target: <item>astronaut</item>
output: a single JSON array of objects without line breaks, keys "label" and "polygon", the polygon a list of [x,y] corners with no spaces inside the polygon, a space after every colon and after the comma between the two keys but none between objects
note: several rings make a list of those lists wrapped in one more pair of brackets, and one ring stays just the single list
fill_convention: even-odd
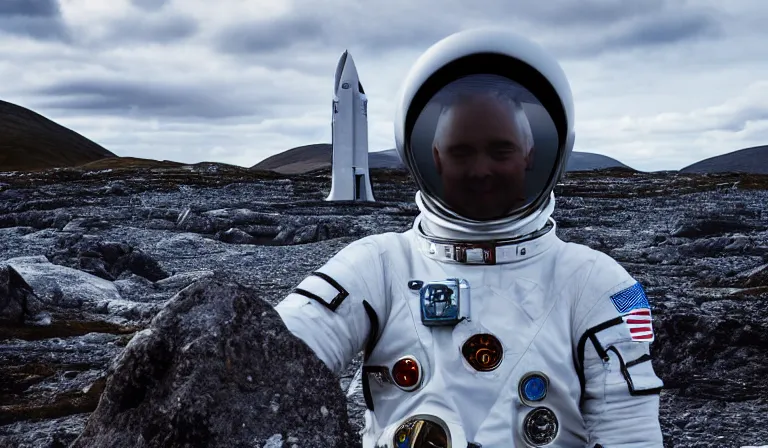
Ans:
[{"label": "astronaut", "polygon": [[653,339],[651,308],[641,285],[611,257],[582,245],[561,241],[556,235],[554,187],[562,175],[574,141],[572,95],[564,73],[555,60],[536,44],[503,30],[477,29],[450,35],[427,50],[410,71],[400,95],[395,124],[396,147],[419,188],[415,200],[420,212],[409,231],[368,236],[348,245],[305,279],[276,308],[290,331],[305,342],[332,371],[339,373],[362,351],[362,389],[368,411],[362,436],[364,448],[471,447],[662,447],[658,410],[662,383],[652,368],[649,346]]}]

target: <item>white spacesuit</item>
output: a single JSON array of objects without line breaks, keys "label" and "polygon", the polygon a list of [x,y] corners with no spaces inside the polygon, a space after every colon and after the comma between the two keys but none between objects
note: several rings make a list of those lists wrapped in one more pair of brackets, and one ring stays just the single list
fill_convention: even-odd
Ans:
[{"label": "white spacesuit", "polygon": [[421,212],[408,232],[368,236],[350,244],[306,279],[276,307],[289,330],[308,344],[332,371],[341,372],[360,351],[364,351],[363,388],[367,408],[363,447],[568,447],[643,448],[663,446],[658,413],[661,382],[652,369],[648,348],[653,339],[649,304],[641,286],[611,257],[582,245],[562,242],[555,233],[553,190],[573,145],[573,107],[570,89],[562,69],[540,47],[520,37],[498,30],[471,30],[451,36],[431,47],[414,66],[403,88],[396,123],[396,147],[420,188],[415,200]]}]

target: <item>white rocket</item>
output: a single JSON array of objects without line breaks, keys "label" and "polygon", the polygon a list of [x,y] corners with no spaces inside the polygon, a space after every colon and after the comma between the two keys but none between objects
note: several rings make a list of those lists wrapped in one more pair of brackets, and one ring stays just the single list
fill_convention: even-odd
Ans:
[{"label": "white rocket", "polygon": [[327,201],[340,200],[374,201],[368,167],[367,99],[351,55],[345,50],[338,63],[335,76],[332,116],[332,185]]}]

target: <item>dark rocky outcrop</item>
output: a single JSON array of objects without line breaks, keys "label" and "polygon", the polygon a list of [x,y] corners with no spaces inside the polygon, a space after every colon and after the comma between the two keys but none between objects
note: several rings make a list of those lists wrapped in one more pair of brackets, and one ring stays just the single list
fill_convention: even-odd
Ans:
[{"label": "dark rocky outcrop", "polygon": [[0,266],[0,325],[21,324],[34,320],[43,320],[46,318],[40,315],[43,309],[43,305],[34,293],[32,289],[18,272],[13,268],[9,266]]},{"label": "dark rocky outcrop", "polygon": [[171,300],[146,330],[137,333],[115,363],[100,402],[73,448],[174,447],[290,446],[347,447],[359,446],[348,419],[345,398],[335,377],[306,345],[288,331],[272,306],[261,298],[259,291],[208,279],[188,287]]},{"label": "dark rocky outcrop", "polygon": [[740,232],[751,229],[751,227],[740,220],[740,217],[726,218],[718,216],[707,217],[682,220],[678,223],[678,227],[672,232],[671,236],[675,237],[696,238]]},{"label": "dark rocky outcrop", "polygon": [[54,263],[87,272],[103,279],[113,281],[126,274],[134,274],[145,278],[150,281],[155,282],[169,277],[156,260],[147,254],[124,243],[95,240],[93,238],[83,237],[83,233],[76,233],[71,236],[60,238],[56,251],[48,255],[48,259]]},{"label": "dark rocky outcrop", "polygon": [[257,244],[259,240],[255,237],[248,233],[240,229],[236,228],[231,228],[226,231],[221,231],[217,232],[216,237],[220,241],[231,244]]}]

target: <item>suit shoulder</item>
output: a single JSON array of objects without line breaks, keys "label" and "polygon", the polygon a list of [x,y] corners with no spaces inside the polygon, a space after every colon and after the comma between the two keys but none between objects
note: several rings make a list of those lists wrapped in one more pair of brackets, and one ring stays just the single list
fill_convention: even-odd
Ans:
[{"label": "suit shoulder", "polygon": [[603,252],[585,246],[584,256],[591,260],[590,273],[587,278],[583,293],[592,296],[628,286],[636,282],[621,264],[613,258]]},{"label": "suit shoulder", "polygon": [[575,243],[565,242],[559,240],[555,250],[551,257],[553,264],[553,272],[552,277],[556,279],[561,279],[564,287],[571,291],[581,290],[581,286],[585,283],[587,277],[590,273],[600,253],[584,245]]},{"label": "suit shoulder", "polygon": [[397,252],[406,250],[410,247],[407,235],[401,233],[390,232],[365,236],[348,244],[337,253],[337,257],[343,258],[352,262],[373,261],[381,263],[391,256],[392,252]]},{"label": "suit shoulder", "polygon": [[368,236],[362,239],[368,244],[376,248],[376,250],[381,256],[385,256],[389,253],[405,252],[410,251],[413,246],[413,241],[415,237],[412,230],[409,230],[405,232],[387,232]]},{"label": "suit shoulder", "polygon": [[650,308],[644,290],[638,281],[632,277],[622,265],[613,258],[602,252],[589,249],[593,255],[593,261],[589,267],[578,297],[574,305],[574,316],[577,322],[576,327],[583,331],[586,328],[617,317],[630,310],[630,305],[639,307]]}]

